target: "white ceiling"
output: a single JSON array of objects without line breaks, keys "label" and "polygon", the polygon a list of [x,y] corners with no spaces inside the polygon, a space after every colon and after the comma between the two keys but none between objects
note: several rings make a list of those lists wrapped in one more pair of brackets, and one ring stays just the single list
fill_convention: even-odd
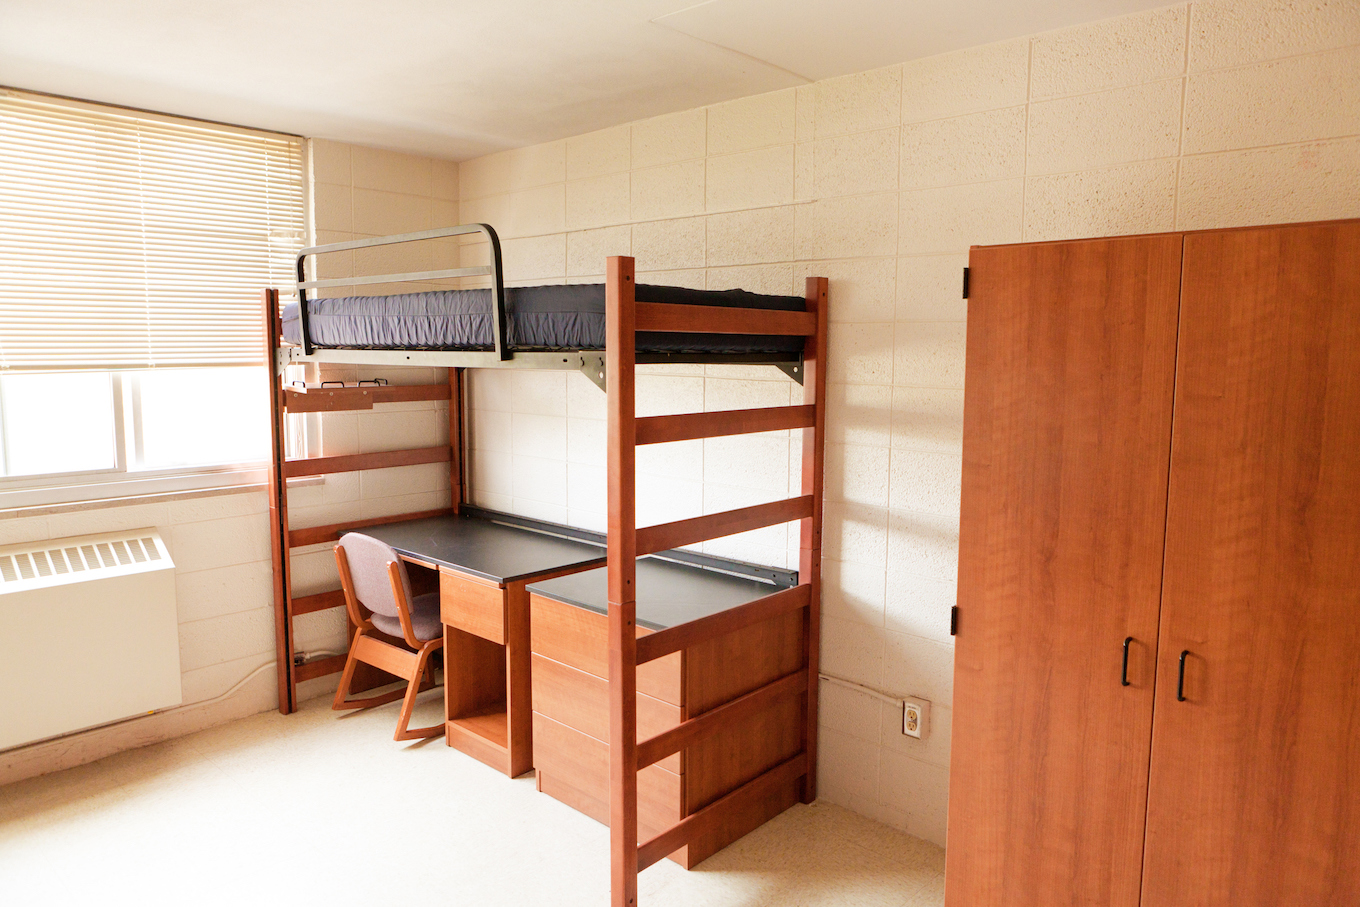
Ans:
[{"label": "white ceiling", "polygon": [[587,132],[605,126],[1008,38],[1163,6],[1163,0],[708,0],[333,0],[0,0],[0,85],[458,159]]}]

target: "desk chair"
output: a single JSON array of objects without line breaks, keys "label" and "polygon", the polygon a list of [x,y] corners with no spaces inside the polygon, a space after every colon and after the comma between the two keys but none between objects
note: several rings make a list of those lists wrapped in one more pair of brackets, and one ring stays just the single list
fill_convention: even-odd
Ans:
[{"label": "desk chair", "polygon": [[[407,569],[393,548],[370,536],[352,532],[343,536],[334,548],[350,620],[357,627],[332,708],[336,710],[363,708],[384,704],[405,696],[394,739],[399,741],[432,737],[444,733],[444,724],[407,730],[417,694],[435,686],[429,657],[443,645],[438,592],[412,597]],[[408,681],[408,688],[362,699],[348,699],[354,671],[360,661]],[[408,648],[392,644],[375,633],[405,641]]]}]

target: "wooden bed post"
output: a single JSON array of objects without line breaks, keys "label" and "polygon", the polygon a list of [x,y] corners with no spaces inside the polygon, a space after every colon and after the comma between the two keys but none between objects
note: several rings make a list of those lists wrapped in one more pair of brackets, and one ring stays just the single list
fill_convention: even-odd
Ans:
[{"label": "wooden bed post", "polygon": [[635,907],[637,897],[638,850],[636,690],[636,531],[635,480],[636,434],[635,407],[636,309],[633,258],[609,257],[607,268],[606,295],[606,360],[608,399],[608,607],[609,653],[611,907]]},{"label": "wooden bed post", "polygon": [[819,674],[824,458],[826,415],[826,374],[828,343],[827,277],[808,277],[805,286],[806,309],[816,314],[817,332],[805,339],[804,362],[804,403],[816,407],[813,427],[803,430],[801,494],[813,497],[812,514],[801,521],[799,572],[800,584],[809,586],[809,602],[805,611],[804,624],[807,670],[803,738],[807,761],[801,796],[802,802],[811,804],[816,798]]},{"label": "wooden bed post", "polygon": [[461,513],[467,490],[464,486],[463,471],[464,456],[463,447],[463,401],[462,390],[463,368],[451,367],[447,369],[449,389],[449,405],[448,414],[450,457],[450,506],[455,514]]},{"label": "wooden bed post", "polygon": [[278,683],[278,709],[284,715],[296,711],[295,685],[293,676],[292,651],[291,588],[289,578],[289,527],[287,509],[286,477],[284,473],[285,449],[283,388],[276,361],[281,332],[278,290],[265,288],[262,292],[262,307],[264,323],[264,355],[268,378],[270,400],[271,452],[268,477],[271,547],[273,567],[276,643],[276,668]]}]

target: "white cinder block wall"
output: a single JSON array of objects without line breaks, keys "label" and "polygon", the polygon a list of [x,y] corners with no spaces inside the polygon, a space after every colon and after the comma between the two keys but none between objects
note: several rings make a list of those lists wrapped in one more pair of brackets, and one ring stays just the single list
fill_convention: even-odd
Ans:
[{"label": "white cinder block wall", "polygon": [[[508,278],[520,284],[602,280],[606,255],[633,254],[642,282],[800,294],[805,274],[830,276],[831,346],[823,664],[827,672],[897,694],[919,695],[934,702],[932,735],[923,743],[901,736],[898,710],[842,687],[822,684],[821,795],[940,844],[945,838],[952,680],[948,614],[955,599],[965,318],[960,275],[972,245],[1360,216],[1360,5],[1351,0],[1219,0],[1180,6],[916,61],[467,161],[459,168],[462,221],[487,221],[501,230]],[[593,528],[604,523],[604,398],[582,375],[483,372],[473,375],[474,495],[481,504]],[[640,450],[641,525],[785,496],[797,485],[797,449],[781,434]],[[652,368],[638,381],[640,414],[788,403],[795,386],[772,368]],[[775,528],[709,547],[722,553],[775,564],[796,563],[795,539]]]},{"label": "white cinder block wall", "polygon": [[[0,784],[87,762],[111,753],[174,737],[278,706],[274,670],[265,670],[229,699],[201,708],[192,705],[218,697],[275,656],[272,575],[267,496],[260,485],[242,491],[159,502],[84,508],[61,507],[38,515],[0,514],[0,544],[151,526],[160,529],[175,561],[185,708],[49,742],[0,753]],[[322,141],[312,142],[315,236],[320,243],[457,224],[457,164]],[[325,484],[294,488],[290,498],[293,527],[448,506],[448,468],[420,466],[327,477]],[[447,406],[440,404],[396,404],[371,412],[322,416],[320,456],[447,443]],[[345,650],[344,614],[336,611],[305,616],[296,622],[296,646],[301,651]],[[301,594],[339,586],[329,546],[318,546],[295,554],[295,589]],[[444,370],[406,370],[383,375],[395,382],[445,381]],[[305,697],[333,692],[336,676],[306,683],[299,694]],[[327,276],[348,276],[352,258],[327,261]],[[360,260],[370,274],[389,262]],[[260,399],[260,420],[268,419],[267,400]]]}]

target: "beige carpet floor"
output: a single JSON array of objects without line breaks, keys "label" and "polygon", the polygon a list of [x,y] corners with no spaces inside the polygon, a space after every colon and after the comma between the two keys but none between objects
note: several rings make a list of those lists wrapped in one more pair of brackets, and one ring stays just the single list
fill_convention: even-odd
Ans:
[{"label": "beige carpet floor", "polygon": [[[0,903],[7,907],[83,905],[478,905],[608,905],[607,828],[536,791],[532,775],[512,781],[437,741],[401,745],[391,740],[398,705],[341,714],[315,699],[294,716],[263,714],[163,744],[119,754],[96,763],[0,788]],[[831,804],[796,806],[687,873],[667,860],[640,874],[639,907],[818,905],[936,907],[943,902],[943,850]],[[425,694],[413,725],[439,720],[439,690]]]}]

